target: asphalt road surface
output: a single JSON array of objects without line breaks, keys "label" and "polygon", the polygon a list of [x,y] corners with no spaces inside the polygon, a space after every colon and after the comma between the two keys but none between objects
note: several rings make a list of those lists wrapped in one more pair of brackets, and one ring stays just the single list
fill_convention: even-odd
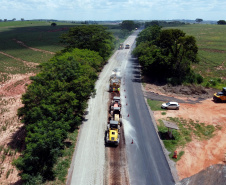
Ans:
[{"label": "asphalt road surface", "polygon": [[128,54],[128,58],[125,67],[123,79],[123,83],[121,96],[123,99],[123,103],[122,107],[127,107],[121,111],[123,111],[125,136],[127,153],[127,158],[128,162],[130,183],[132,185],[168,185],[175,184],[172,176],[170,170],[168,163],[164,154],[161,146],[154,126],[144,99],[144,97],[141,86],[140,75],[140,68],[138,62]]}]

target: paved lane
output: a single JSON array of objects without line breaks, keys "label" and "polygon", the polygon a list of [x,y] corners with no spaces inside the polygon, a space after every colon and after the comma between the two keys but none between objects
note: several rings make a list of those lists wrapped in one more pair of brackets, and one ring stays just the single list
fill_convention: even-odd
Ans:
[{"label": "paved lane", "polygon": [[[123,112],[125,120],[125,129],[127,153],[129,172],[130,181],[131,185],[169,185],[174,184],[174,181],[170,171],[170,169],[162,149],[155,129],[147,107],[146,105],[141,87],[140,76],[140,68],[138,62],[132,58],[128,54],[128,60],[126,66],[124,75],[123,80],[125,83],[123,87],[126,91],[123,90],[122,95],[124,99],[124,107],[127,102],[128,104]],[[132,145],[132,138],[134,143]]]}]

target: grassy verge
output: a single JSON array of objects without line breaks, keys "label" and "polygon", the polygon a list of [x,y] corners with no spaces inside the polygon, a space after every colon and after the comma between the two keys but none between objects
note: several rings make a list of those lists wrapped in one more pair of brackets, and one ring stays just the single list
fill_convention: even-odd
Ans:
[{"label": "grassy verge", "polygon": [[161,101],[159,101],[147,99],[148,104],[150,107],[152,111],[164,111],[162,110],[166,111],[167,110],[162,109],[161,106],[163,102]]},{"label": "grassy verge", "polygon": [[[184,118],[175,118],[169,117],[168,120],[169,121],[176,123],[179,128],[179,130],[172,130],[173,136],[172,140],[168,138],[168,128],[165,127],[163,122],[162,120],[158,120],[159,122],[158,129],[160,136],[166,148],[170,153],[169,155],[171,159],[175,150],[180,149],[186,146],[186,144],[192,141],[192,139],[203,140],[207,140],[213,137],[214,133],[217,129],[221,129],[219,127],[215,127],[211,125],[206,125],[197,121],[182,119]],[[181,150],[178,155],[178,159],[173,159],[175,162],[179,160],[184,153],[184,152],[185,151]]]}]

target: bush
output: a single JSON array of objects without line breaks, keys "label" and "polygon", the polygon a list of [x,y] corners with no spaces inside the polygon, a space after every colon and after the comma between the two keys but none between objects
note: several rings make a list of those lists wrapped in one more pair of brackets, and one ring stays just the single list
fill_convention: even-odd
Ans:
[{"label": "bush", "polygon": [[210,87],[210,83],[208,81],[205,85],[206,88],[209,88]]},{"label": "bush", "polygon": [[201,84],[203,81],[203,77],[199,74],[196,75],[196,80],[198,84]]},{"label": "bush", "polygon": [[209,80],[209,82],[212,86],[216,86],[217,84],[217,83],[214,79],[210,79],[212,80]]}]

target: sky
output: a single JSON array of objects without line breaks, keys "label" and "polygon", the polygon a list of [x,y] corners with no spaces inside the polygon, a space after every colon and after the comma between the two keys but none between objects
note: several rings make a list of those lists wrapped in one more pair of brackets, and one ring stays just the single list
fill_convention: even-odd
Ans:
[{"label": "sky", "polygon": [[200,18],[204,20],[226,20],[226,13],[225,9],[226,5],[226,0],[0,0],[0,19],[6,19],[11,20],[15,17],[17,21],[24,17],[25,20],[40,19],[75,20],[73,21],[92,20],[96,21],[113,20],[163,20],[186,19],[195,20],[196,18]]}]

